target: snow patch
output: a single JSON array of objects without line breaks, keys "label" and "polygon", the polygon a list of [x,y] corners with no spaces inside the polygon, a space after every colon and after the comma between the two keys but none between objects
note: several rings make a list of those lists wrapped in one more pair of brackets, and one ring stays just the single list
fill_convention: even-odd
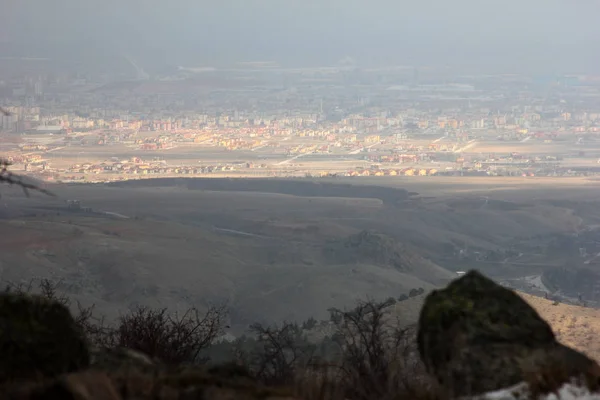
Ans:
[{"label": "snow patch", "polygon": [[[592,393],[586,388],[573,383],[566,383],[556,393],[552,393],[547,395],[542,396],[537,400],[600,400],[600,393]],[[521,383],[514,386],[496,391],[490,392],[475,398],[471,398],[471,400],[526,400],[531,398],[528,394],[528,388],[526,383]]]}]

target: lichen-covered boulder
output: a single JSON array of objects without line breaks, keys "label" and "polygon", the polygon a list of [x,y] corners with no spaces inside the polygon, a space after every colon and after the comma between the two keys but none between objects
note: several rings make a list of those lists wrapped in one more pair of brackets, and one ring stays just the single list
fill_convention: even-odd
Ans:
[{"label": "lichen-covered boulder", "polygon": [[462,277],[453,281],[444,289],[434,291],[427,296],[419,318],[418,347],[422,359],[431,375],[438,380],[444,391],[455,396],[473,395],[500,389],[528,380],[535,380],[542,376],[543,371],[558,370],[567,378],[581,374],[592,376],[600,372],[597,364],[585,356],[556,342],[555,337],[549,325],[516,293],[499,285],[475,271],[471,271]]},{"label": "lichen-covered boulder", "polygon": [[89,365],[89,354],[84,336],[79,329],[69,311],[63,304],[38,296],[21,294],[3,293],[0,297],[0,383],[51,377],[85,368]]}]

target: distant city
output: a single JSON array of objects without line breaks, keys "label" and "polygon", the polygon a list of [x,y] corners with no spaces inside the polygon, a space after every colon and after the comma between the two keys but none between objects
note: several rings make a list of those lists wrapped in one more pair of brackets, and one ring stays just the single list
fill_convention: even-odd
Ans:
[{"label": "distant city", "polygon": [[53,182],[98,182],[173,176],[220,177],[287,177],[522,176],[587,176],[600,174],[600,76],[451,75],[443,68],[400,66],[380,68],[360,68],[348,57],[332,67],[289,69],[270,62],[242,63],[228,69],[177,66],[159,75],[150,75],[130,57],[126,56],[132,72],[129,76],[96,76],[48,73],[41,68],[28,68],[0,77],[0,106],[9,113],[0,119],[0,154],[13,163],[12,170],[25,172],[40,179]]}]

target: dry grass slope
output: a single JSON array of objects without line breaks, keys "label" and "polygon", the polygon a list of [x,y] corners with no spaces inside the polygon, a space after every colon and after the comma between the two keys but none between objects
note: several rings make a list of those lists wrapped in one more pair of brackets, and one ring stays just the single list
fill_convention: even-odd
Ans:
[{"label": "dry grass slope", "polygon": [[596,360],[600,361],[600,343],[597,338],[600,337],[600,310],[565,304],[560,304],[554,305],[553,301],[522,293],[520,294],[550,325],[561,343],[570,346]]}]

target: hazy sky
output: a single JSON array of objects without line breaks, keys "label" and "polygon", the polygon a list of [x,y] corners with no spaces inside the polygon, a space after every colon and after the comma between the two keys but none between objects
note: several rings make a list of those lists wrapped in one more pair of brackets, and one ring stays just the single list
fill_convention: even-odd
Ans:
[{"label": "hazy sky", "polygon": [[0,0],[0,38],[23,51],[42,52],[61,57],[113,57],[123,48],[143,64],[210,65],[224,61],[273,60],[298,64],[329,64],[345,56],[351,56],[361,62],[482,66],[521,66],[528,69],[596,72],[600,53],[600,25],[596,22],[600,11],[600,0],[268,0]]}]

